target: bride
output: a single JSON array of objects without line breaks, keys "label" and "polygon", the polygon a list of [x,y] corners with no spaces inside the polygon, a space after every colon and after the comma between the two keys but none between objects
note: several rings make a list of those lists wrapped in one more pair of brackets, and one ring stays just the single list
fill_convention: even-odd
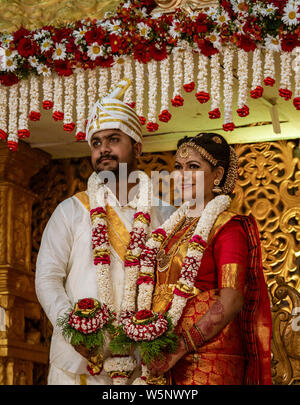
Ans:
[{"label": "bride", "polygon": [[230,210],[230,195],[233,191],[237,177],[237,155],[222,136],[212,133],[201,133],[192,138],[185,137],[179,141],[174,168],[180,176],[188,171],[192,172],[191,180],[182,186],[182,190],[192,198],[197,198],[196,177],[197,172],[202,171],[204,175],[204,183],[203,192],[200,196],[203,201],[202,211],[197,203],[189,209],[182,207],[161,227],[164,231],[164,237],[157,252],[154,294],[152,300],[152,310],[159,313],[167,312],[176,326],[175,330],[181,339],[176,353],[166,355],[158,360],[152,362],[148,369],[152,377],[167,376],[169,385],[228,385],[251,384],[271,384],[270,350],[271,328],[270,304],[262,266],[259,236],[255,220],[252,216],[238,215]]}]

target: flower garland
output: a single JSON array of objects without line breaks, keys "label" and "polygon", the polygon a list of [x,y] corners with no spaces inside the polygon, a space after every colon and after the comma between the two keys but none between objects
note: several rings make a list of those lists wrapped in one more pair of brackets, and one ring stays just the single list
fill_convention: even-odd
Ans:
[{"label": "flower garland", "polygon": [[156,121],[156,117],[157,99],[156,97],[158,84],[157,75],[157,63],[154,59],[153,61],[148,62],[148,106],[149,104],[148,117],[147,130],[150,132],[155,132],[158,128],[158,124]]},{"label": "flower garland", "polygon": [[[117,85],[121,78],[122,67],[122,63],[116,61],[113,65],[110,70],[111,76],[111,87],[115,87]],[[123,59],[120,60],[123,61]]]},{"label": "flower garland", "polygon": [[[88,192],[90,200],[92,229],[92,240],[94,256],[94,264],[97,278],[98,296],[102,304],[107,306],[112,313],[116,313],[117,319],[121,319],[129,313],[135,311],[135,305],[137,284],[140,262],[140,254],[146,242],[146,238],[149,230],[152,189],[147,175],[143,172],[139,172],[139,197],[137,203],[137,211],[134,216],[134,221],[132,230],[130,233],[130,240],[124,262],[125,278],[122,302],[120,312],[114,306],[110,267],[110,246],[107,231],[105,204],[105,196],[107,188],[101,182],[95,171],[90,177],[88,183]],[[117,355],[108,359],[104,363],[104,369],[108,371],[112,377],[113,371],[114,384],[127,383],[129,377],[127,373],[132,370],[133,365],[135,362],[129,355],[125,358]]]},{"label": "flower garland", "polygon": [[251,88],[250,95],[252,98],[256,99],[261,97],[263,93],[262,80],[262,65],[261,54],[261,50],[260,48],[256,48],[253,52],[252,71],[253,75]]},{"label": "flower garland", "polygon": [[139,117],[141,125],[145,125],[146,119],[143,114],[144,96],[144,67],[143,63],[142,63],[137,60],[135,62],[136,83],[136,110],[137,114]]},{"label": "flower garland", "polygon": [[54,90],[53,95],[54,93],[53,106],[53,112],[52,116],[55,121],[62,120],[63,120],[64,116],[63,109],[62,101],[63,95],[63,90],[62,77],[55,74],[54,79]]},{"label": "flower garland", "polygon": [[[124,329],[129,331],[127,336],[131,337],[134,340],[144,339],[146,341],[151,341],[157,339],[166,332],[166,324],[161,321],[161,317],[151,311],[152,297],[154,286],[145,276],[147,273],[151,279],[154,274],[156,263],[156,257],[160,247],[170,232],[182,217],[188,213],[189,208],[189,204],[185,203],[159,228],[152,232],[152,235],[147,242],[141,256],[141,269],[139,281],[138,304],[138,312],[128,321],[122,322],[126,325]],[[204,251],[207,245],[207,240],[211,229],[217,217],[230,206],[230,198],[224,194],[216,197],[208,203],[204,209],[193,234],[189,242],[187,253],[184,259],[179,279],[174,290],[173,298],[165,316],[170,319],[171,324],[171,328],[175,328],[180,318],[188,300],[191,297],[198,270],[200,266]],[[156,328],[145,327],[145,322],[142,329],[135,321],[135,317],[142,311],[148,311],[147,316],[143,319],[149,319],[148,325],[156,321]],[[145,384],[145,379],[149,374],[144,363],[142,378],[137,379],[133,384]]]},{"label": "flower garland", "polygon": [[211,119],[215,119],[220,118],[221,114],[220,109],[220,70],[219,55],[218,53],[211,56],[211,93],[210,91],[211,97],[211,111],[209,111],[209,118]]},{"label": "flower garland", "polygon": [[16,84],[9,88],[9,119],[8,132],[8,136],[7,140],[8,148],[13,151],[16,151],[18,147],[17,122],[18,108],[18,90],[19,86],[20,85]]},{"label": "flower garland", "polygon": [[267,49],[265,53],[264,73],[264,85],[269,86],[273,87],[275,83],[275,68],[274,51],[270,49]]},{"label": "flower garland", "polygon": [[239,82],[238,99],[238,107],[237,112],[240,117],[245,117],[250,114],[249,113],[249,108],[247,104],[247,100],[248,90],[247,86],[248,84],[248,53],[242,49],[238,50],[238,78]]},{"label": "flower garland", "polygon": [[0,85],[0,139],[2,140],[6,140],[7,138],[7,105],[8,107],[7,98],[7,94],[8,92],[7,87]]},{"label": "flower garland", "polygon": [[[129,79],[133,84],[134,80],[133,74],[132,63],[131,58],[127,57],[126,56],[124,63],[124,76]],[[135,104],[133,94],[133,86],[129,86],[127,90],[125,92],[123,100],[126,103],[132,108],[136,107],[135,106]]]},{"label": "flower garland", "polygon": [[42,105],[45,110],[49,110],[53,108],[53,79],[52,75],[44,75],[43,78],[43,100]]},{"label": "flower garland", "polygon": [[40,112],[39,103],[39,82],[38,77],[32,74],[30,77],[30,110],[29,119],[33,121],[39,121],[41,116]]},{"label": "flower garland", "polygon": [[169,111],[169,95],[170,73],[170,67],[169,58],[166,58],[160,62],[161,82],[161,108],[159,116],[159,120],[163,122],[168,122],[171,118],[171,114]]},{"label": "flower garland", "polygon": [[104,68],[99,68],[98,91],[98,96],[100,99],[106,95],[108,90],[108,69]]},{"label": "flower garland", "polygon": [[183,51],[180,47],[176,47],[173,53],[173,97],[171,100],[171,102],[174,107],[178,107],[183,105],[184,101],[183,97],[181,95],[181,91],[183,79],[183,71],[182,67],[183,59]]},{"label": "flower garland", "polygon": [[64,123],[63,127],[66,132],[70,132],[71,133],[75,127],[75,123],[73,121],[73,110],[74,88],[74,75],[69,75],[71,76],[64,77],[63,81],[64,87],[64,116],[63,123]]},{"label": "flower garland", "polygon": [[284,52],[280,54],[281,67],[280,84],[279,95],[285,99],[286,101],[290,100],[292,96],[291,85],[291,62],[292,58],[291,53],[285,52]]},{"label": "flower garland", "polygon": [[76,137],[77,141],[84,140],[86,135],[85,132],[85,79],[84,70],[82,69],[77,69],[76,74],[76,92],[77,90],[76,99],[77,102],[76,105],[77,120],[76,125]]},{"label": "flower garland", "polygon": [[208,57],[202,54],[203,53],[198,53],[198,69],[197,82],[198,80],[196,97],[198,101],[202,104],[208,102],[210,98],[210,96],[208,92],[208,82],[207,77],[208,75],[207,71]]},{"label": "flower garland", "polygon": [[184,51],[184,83],[183,87],[186,92],[190,92],[194,90],[195,86],[194,79],[194,59],[193,54],[194,54],[193,50],[189,47],[187,47]]},{"label": "flower garland", "polygon": [[28,99],[29,91],[28,80],[22,80],[19,85],[20,100],[19,101],[19,114],[18,133],[18,137],[22,139],[30,136],[30,133],[28,127]]},{"label": "flower garland", "polygon": [[[294,50],[294,55],[295,57],[293,63],[293,69],[295,72],[295,96],[293,100],[293,103],[296,109],[299,110],[300,110],[300,49],[299,47]],[[1,129],[1,125],[0,127]]]},{"label": "flower garland", "polygon": [[233,69],[232,71],[233,59],[234,53],[232,48],[226,47],[224,50],[223,62],[224,68],[224,81],[223,79],[224,86],[223,90],[224,98],[224,118],[223,129],[226,131],[233,131],[236,125],[233,123],[232,114],[233,89]]},{"label": "flower garland", "polygon": [[89,117],[91,113],[94,105],[96,101],[97,87],[97,73],[95,69],[93,69],[88,71],[88,86],[87,90],[88,104],[88,115]]}]

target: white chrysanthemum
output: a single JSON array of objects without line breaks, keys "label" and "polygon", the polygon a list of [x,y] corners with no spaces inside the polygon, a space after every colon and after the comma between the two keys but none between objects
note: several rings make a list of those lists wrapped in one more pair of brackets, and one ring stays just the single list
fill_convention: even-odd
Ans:
[{"label": "white chrysanthemum", "polygon": [[169,34],[174,38],[178,38],[180,36],[181,32],[179,27],[177,27],[177,23],[179,23],[179,20],[174,20],[172,24],[169,29]]},{"label": "white chrysanthemum", "polygon": [[95,60],[97,57],[102,56],[103,56],[103,46],[99,45],[96,41],[86,48],[88,49],[87,54],[91,60]]},{"label": "white chrysanthemum", "polygon": [[142,9],[137,9],[139,8],[135,9],[135,11],[136,15],[140,17],[141,18],[145,18],[149,15],[147,14],[147,10],[144,6]]},{"label": "white chrysanthemum", "polygon": [[64,60],[66,56],[66,46],[64,44],[60,43],[61,44],[56,44],[53,54],[53,59],[56,60]]},{"label": "white chrysanthemum", "polygon": [[77,29],[79,30],[75,30],[74,29],[73,34],[76,40],[79,40],[83,38],[84,37],[86,32],[87,32],[87,28],[86,27],[82,27],[82,28]]},{"label": "white chrysanthemum", "polygon": [[281,51],[280,40],[278,36],[274,37],[268,34],[267,35],[265,39],[265,45],[267,49],[275,51]]},{"label": "white chrysanthemum", "polygon": [[278,9],[278,8],[270,4],[268,4],[266,8],[261,7],[260,14],[264,15],[262,16],[266,16],[273,15]]},{"label": "white chrysanthemum", "polygon": [[13,36],[9,35],[4,35],[1,39],[2,45],[3,47],[7,47],[5,46],[9,47],[10,43],[13,42]]},{"label": "white chrysanthemum", "polygon": [[106,27],[110,33],[121,33],[122,29],[121,25],[121,21],[120,20],[116,20],[112,22],[109,21],[105,23]]},{"label": "white chrysanthemum", "polygon": [[216,6],[211,6],[206,12],[207,15],[213,19],[215,19],[216,15],[217,17],[218,11],[218,10]]},{"label": "white chrysanthemum", "polygon": [[40,30],[42,31],[39,31],[33,35],[34,40],[39,40],[43,39],[51,34],[49,32],[45,30]]},{"label": "white chrysanthemum", "polygon": [[12,50],[8,48],[4,48],[4,56],[7,58],[13,59],[18,53],[16,50]]},{"label": "white chrysanthemum", "polygon": [[246,0],[231,0],[232,7],[235,13],[242,14],[248,14],[248,6]]},{"label": "white chrysanthemum", "polygon": [[188,15],[191,20],[194,21],[196,20],[199,14],[199,13],[195,11],[191,11],[193,12],[189,13],[189,15]]},{"label": "white chrysanthemum", "polygon": [[130,1],[128,1],[124,3],[122,7],[126,9],[132,8],[130,7],[132,6]]},{"label": "white chrysanthemum", "polygon": [[49,76],[51,75],[51,71],[46,65],[42,64],[41,64],[37,66],[37,69],[38,73],[43,75],[44,76]]},{"label": "white chrysanthemum", "polygon": [[286,24],[290,26],[297,25],[298,21],[298,20],[300,17],[300,13],[298,13],[298,7],[297,3],[293,1],[289,1],[286,5],[283,12],[282,21]]},{"label": "white chrysanthemum", "polygon": [[41,51],[43,52],[47,51],[52,47],[53,43],[51,40],[52,39],[44,39],[40,47],[41,47]]},{"label": "white chrysanthemum", "polygon": [[13,71],[17,68],[17,64],[15,60],[12,58],[5,57],[2,63],[2,69],[6,71],[12,72]]},{"label": "white chrysanthemum", "polygon": [[215,31],[211,33],[208,37],[208,38],[212,43],[214,47],[220,50],[222,46],[220,36],[218,32]]},{"label": "white chrysanthemum", "polygon": [[37,67],[39,63],[38,59],[34,56],[30,56],[28,59],[29,62],[32,67]]},{"label": "white chrysanthemum", "polygon": [[137,24],[137,27],[139,30],[140,35],[146,38],[149,38],[149,34],[151,30],[151,28],[146,24],[142,22]]},{"label": "white chrysanthemum", "polygon": [[230,18],[227,12],[223,10],[222,12],[215,13],[210,17],[215,21],[216,21],[218,25],[222,25],[230,20]]}]

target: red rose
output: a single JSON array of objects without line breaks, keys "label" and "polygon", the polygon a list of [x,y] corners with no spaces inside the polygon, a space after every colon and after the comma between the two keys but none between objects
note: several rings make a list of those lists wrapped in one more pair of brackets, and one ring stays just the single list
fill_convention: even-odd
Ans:
[{"label": "red rose", "polygon": [[67,61],[59,60],[55,60],[54,63],[54,68],[58,75],[63,76],[70,76],[73,72],[72,68],[69,62]]},{"label": "red rose", "polygon": [[64,131],[69,132],[71,133],[74,129],[75,127],[75,123],[74,122],[65,124],[64,125],[63,127]]},{"label": "red rose", "polygon": [[38,49],[38,47],[37,43],[28,38],[24,38],[24,36],[19,42],[17,48],[18,51],[20,55],[26,58],[30,57],[28,56],[34,56]]},{"label": "red rose", "polygon": [[49,100],[44,100],[42,104],[43,109],[48,110],[52,108],[53,106],[53,102]]},{"label": "red rose", "polygon": [[193,82],[186,84],[183,85],[184,90],[187,92],[189,92],[193,91],[195,87],[195,83]]},{"label": "red rose", "polygon": [[208,93],[201,91],[197,93],[195,94],[197,95],[195,95],[197,99],[201,104],[205,103],[209,101],[210,97],[209,93]]},{"label": "red rose", "polygon": [[212,42],[206,39],[201,39],[199,40],[198,41],[198,46],[201,51],[204,55],[208,57],[215,54],[219,52],[213,45]]},{"label": "red rose", "polygon": [[77,141],[81,141],[85,140],[86,136],[86,135],[85,133],[80,131],[80,133],[79,131],[76,135],[76,139]]},{"label": "red rose", "polygon": [[273,87],[274,83],[275,85],[275,80],[273,78],[269,77],[265,77],[264,79],[264,83],[265,85]]},{"label": "red rose", "polygon": [[286,89],[280,88],[279,91],[279,95],[287,101],[291,99],[292,95],[292,91],[288,89]]},{"label": "red rose", "polygon": [[6,140],[7,138],[7,133],[1,129],[0,130],[0,139],[2,140]]},{"label": "red rose", "polygon": [[238,109],[237,110],[238,115],[241,117],[247,117],[245,116],[249,115],[249,107],[245,105],[244,106]]},{"label": "red rose", "polygon": [[30,136],[30,131],[27,129],[19,129],[18,132],[18,137],[22,139],[22,138],[26,138]]},{"label": "red rose", "polygon": [[0,75],[0,81],[2,85],[6,86],[10,86],[19,82],[19,80],[17,76],[11,73],[6,73],[8,74],[4,74]]},{"label": "red rose", "polygon": [[81,309],[93,309],[95,307],[94,302],[94,300],[89,298],[85,298],[87,299],[83,299],[79,301],[78,302],[78,308]]},{"label": "red rose", "polygon": [[171,102],[174,107],[176,107],[183,106],[184,102],[184,99],[179,95],[177,95],[173,98],[175,99],[171,99]]},{"label": "red rose", "polygon": [[297,110],[300,110],[300,97],[297,97],[293,99],[293,104]]},{"label": "red rose", "polygon": [[150,55],[153,59],[157,61],[161,61],[167,58],[167,53],[166,46],[167,45],[163,44],[159,47],[158,45],[154,44],[150,44],[149,49]]},{"label": "red rose", "polygon": [[41,117],[41,114],[40,113],[35,111],[31,111],[28,117],[31,121],[39,121]]},{"label": "red rose", "polygon": [[151,310],[141,310],[139,311],[135,314],[135,318],[138,320],[145,320],[153,317],[154,314],[153,313]]},{"label": "red rose", "polygon": [[297,34],[285,34],[287,35],[283,35],[281,41],[281,46],[282,50],[287,52],[291,52],[295,47],[300,46],[300,42],[298,38]]},{"label": "red rose", "polygon": [[13,141],[7,141],[8,148],[12,151],[17,151],[18,147],[18,143]]},{"label": "red rose", "polygon": [[62,120],[63,120],[64,116],[64,113],[59,111],[54,111],[52,115],[52,116],[55,121]]},{"label": "red rose", "polygon": [[219,109],[220,108],[215,108],[215,109],[209,112],[208,115],[209,113],[209,118],[212,119],[216,119],[220,118],[221,114],[221,113]]},{"label": "red rose", "polygon": [[146,121],[146,118],[142,116],[139,116],[140,123],[141,125],[145,125]]},{"label": "red rose", "polygon": [[148,122],[146,128],[147,128],[149,132],[154,132],[158,129],[159,125],[157,123],[153,122]]},{"label": "red rose", "polygon": [[171,118],[171,115],[169,111],[167,110],[163,110],[159,115],[159,117],[158,117],[160,121],[164,122],[168,122]]},{"label": "red rose", "polygon": [[205,240],[204,241],[200,235],[194,235],[190,240],[190,242],[194,242],[201,245],[202,246],[206,248],[207,246],[207,242]]},{"label": "red rose", "polygon": [[133,109],[135,108],[136,103],[134,102],[130,103],[126,103],[127,105]]},{"label": "red rose", "polygon": [[256,45],[254,41],[249,37],[245,35],[241,34],[238,34],[237,37],[237,46],[247,52],[252,51],[253,51],[256,49]]},{"label": "red rose", "polygon": [[105,36],[105,31],[100,27],[98,27],[86,32],[85,35],[85,39],[88,45],[93,44],[91,43],[97,42],[100,46],[103,42],[103,40]]},{"label": "red rose", "polygon": [[226,131],[233,131],[235,128],[235,124],[232,122],[230,123],[223,124],[223,130]]},{"label": "red rose", "polygon": [[257,86],[256,88],[250,91],[250,95],[251,97],[252,98],[256,99],[261,97],[263,93],[263,88],[261,86]]}]

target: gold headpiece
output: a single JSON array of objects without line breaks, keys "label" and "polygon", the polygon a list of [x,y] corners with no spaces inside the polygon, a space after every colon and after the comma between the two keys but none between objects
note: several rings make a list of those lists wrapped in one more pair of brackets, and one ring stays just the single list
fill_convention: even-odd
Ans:
[{"label": "gold headpiece", "polygon": [[214,167],[217,166],[218,161],[208,152],[202,147],[198,145],[196,145],[193,141],[190,141],[183,143],[179,148],[176,154],[177,155],[178,154],[181,158],[185,158],[189,157],[188,147],[190,147],[194,149],[206,160],[211,163]]}]

